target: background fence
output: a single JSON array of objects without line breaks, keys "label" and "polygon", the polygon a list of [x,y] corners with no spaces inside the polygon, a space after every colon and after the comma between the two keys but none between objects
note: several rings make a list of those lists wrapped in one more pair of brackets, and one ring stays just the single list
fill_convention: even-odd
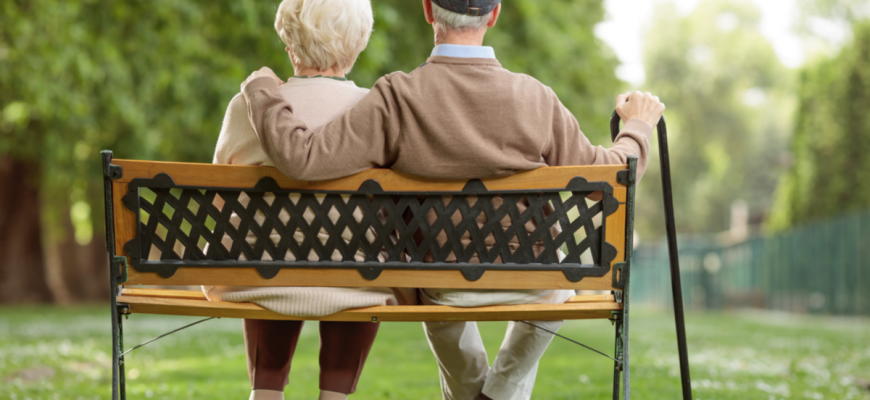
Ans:
[{"label": "background fence", "polygon": [[[691,309],[765,308],[792,312],[846,315],[867,315],[870,311],[870,211],[810,224],[784,233],[766,237],[754,237],[740,243],[724,245],[713,235],[680,236],[679,241],[680,257],[685,305]],[[660,242],[636,247],[632,267],[632,298],[634,302],[666,307],[671,305],[670,279],[666,243]]]}]

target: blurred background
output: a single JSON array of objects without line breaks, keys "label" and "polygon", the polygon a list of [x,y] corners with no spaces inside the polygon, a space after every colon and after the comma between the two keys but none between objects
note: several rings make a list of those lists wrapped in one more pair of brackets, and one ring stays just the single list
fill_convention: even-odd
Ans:
[{"label": "blurred background", "polygon": [[[870,4],[865,0],[506,0],[499,24],[485,38],[507,69],[532,75],[555,90],[593,143],[609,146],[608,122],[618,93],[630,90],[651,91],[666,103],[686,306],[697,312],[755,309],[782,311],[790,314],[865,317],[870,311],[870,105]],[[292,67],[272,26],[278,0],[167,0],[133,1],[79,0],[0,0],[0,305],[91,304],[109,299],[99,150],[112,149],[118,158],[210,163],[226,106],[251,71],[267,65],[283,77],[292,76]],[[397,70],[410,72],[425,60],[432,48],[432,29],[423,22],[418,0],[373,0],[376,32],[348,78],[368,88],[382,75]],[[632,301],[665,311],[671,302],[657,153],[639,189]],[[856,363],[870,377],[870,352]],[[775,384],[762,392],[786,398]],[[865,344],[869,325],[861,325]]]},{"label": "blurred background", "polygon": [[[868,2],[856,0],[683,0],[675,1],[613,0],[553,1],[511,0],[487,40],[507,69],[532,75],[555,90],[593,142],[608,145],[607,123],[617,93],[637,89],[656,93],[667,105],[677,213],[688,302],[694,308],[765,307],[798,312],[865,314],[870,308],[870,161],[870,28]],[[158,0],[143,2],[4,0],[0,4],[0,290],[1,304],[90,302],[107,298],[102,189],[98,151],[111,148],[119,158],[210,163],[226,106],[248,73],[266,64],[286,78],[293,70],[271,25],[278,1],[228,1]],[[395,70],[411,71],[425,59],[432,47],[431,28],[420,21],[417,1],[375,0],[376,31],[349,78],[368,88],[382,75]],[[658,283],[667,284],[658,162],[655,154],[639,192],[636,300],[665,306],[669,301]]]}]

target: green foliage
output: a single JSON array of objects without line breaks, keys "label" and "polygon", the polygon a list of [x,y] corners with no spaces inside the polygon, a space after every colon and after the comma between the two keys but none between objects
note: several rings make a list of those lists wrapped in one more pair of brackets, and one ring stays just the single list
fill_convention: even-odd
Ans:
[{"label": "green foliage", "polygon": [[831,58],[837,55],[842,46],[850,37],[852,24],[870,18],[870,4],[865,0],[797,0],[799,12],[793,28],[795,32],[801,36],[805,54],[809,56],[810,64],[821,58]]},{"label": "green foliage", "polygon": [[89,225],[101,226],[99,209],[101,186],[98,150],[111,147],[119,157],[209,162],[224,108],[248,72],[262,65],[280,65],[283,59],[277,37],[268,33],[270,6],[252,1],[225,2],[225,7],[205,7],[194,1],[161,0],[142,2],[68,1],[28,0],[3,2],[0,20],[0,53],[3,57],[0,73],[0,106],[4,114],[0,152],[39,163],[39,180],[46,203],[43,209],[49,225],[55,225],[69,204],[83,204],[73,216],[77,229],[88,230]]},{"label": "green foliage", "polygon": [[820,61],[804,68],[801,75],[800,102],[796,117],[797,123],[793,144],[794,166],[782,181],[778,195],[778,202],[772,225],[775,230],[821,218],[833,216],[851,211],[870,209],[870,182],[866,179],[870,170],[870,115],[867,111],[870,105],[870,22],[854,25],[852,43],[842,49],[836,57]]},{"label": "green foliage", "polygon": [[[870,17],[870,7],[867,6],[866,0],[798,0],[799,9],[801,10],[805,17],[819,17],[835,21],[852,22],[858,21],[864,18]],[[803,24],[809,21],[798,21]]]},{"label": "green foliage", "polygon": [[[114,149],[116,157],[173,161],[210,162],[226,106],[250,72],[266,64],[282,76],[292,76],[292,67],[272,26],[278,1],[229,1],[157,0],[145,2],[10,0],[0,4],[0,154],[39,162],[38,178],[46,201],[44,217],[54,226],[61,210],[77,204],[73,217],[84,238],[91,226],[101,227],[101,192],[99,149]],[[602,0],[554,1],[513,0],[505,3],[502,21],[487,37],[506,68],[535,76],[554,88],[592,138],[605,141],[606,120],[620,84],[614,74],[616,59],[593,33],[593,26],[603,18]],[[375,34],[350,76],[361,86],[371,86],[378,77],[396,70],[411,71],[426,60],[432,46],[432,29],[423,21],[420,2],[404,0],[374,0]]]},{"label": "green foliage", "polygon": [[[680,230],[687,232],[719,232],[728,229],[730,204],[740,198],[748,203],[751,215],[762,214],[771,207],[770,199],[780,171],[779,162],[790,132],[789,122],[791,95],[788,89],[791,80],[789,71],[780,63],[770,44],[758,30],[760,15],[756,8],[746,1],[702,1],[691,14],[682,17],[671,3],[659,7],[645,44],[645,62],[648,90],[659,96],[666,105],[677,223]],[[658,158],[653,158],[640,186],[639,214],[652,217],[639,221],[639,230],[647,236],[661,235],[663,223]]]}]

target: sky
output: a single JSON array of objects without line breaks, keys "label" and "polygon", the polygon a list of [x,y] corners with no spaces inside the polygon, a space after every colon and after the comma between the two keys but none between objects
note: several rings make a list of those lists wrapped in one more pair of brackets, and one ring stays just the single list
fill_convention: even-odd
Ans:
[{"label": "sky", "polygon": [[[681,14],[686,15],[693,10],[700,0],[604,0],[607,13],[606,20],[598,25],[595,30],[597,36],[603,40],[614,49],[622,64],[617,70],[617,76],[622,80],[638,85],[644,83],[645,75],[642,60],[643,32],[650,24],[655,5],[667,1],[673,1]],[[751,0],[760,10],[762,14],[760,29],[761,33],[770,40],[778,57],[788,67],[794,68],[802,65],[805,59],[803,42],[791,29],[798,15],[796,0]]]}]

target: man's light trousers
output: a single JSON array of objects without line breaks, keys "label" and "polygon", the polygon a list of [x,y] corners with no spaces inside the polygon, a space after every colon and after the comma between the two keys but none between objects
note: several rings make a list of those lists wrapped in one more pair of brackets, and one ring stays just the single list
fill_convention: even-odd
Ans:
[{"label": "man's light trousers", "polygon": [[[531,398],[539,361],[553,338],[552,334],[519,322],[509,322],[504,340],[491,368],[476,322],[425,322],[424,327],[432,350],[438,363],[443,398],[447,400],[473,400],[481,392],[494,400],[523,400]],[[455,297],[474,294],[477,299],[465,298],[467,306],[506,304],[563,303],[575,293],[569,290],[555,291],[487,291],[458,293],[453,291],[446,293],[430,289],[420,293],[424,304],[440,304],[459,305]],[[558,331],[564,321],[528,321],[554,332]],[[481,297],[490,299],[481,302]]]}]

